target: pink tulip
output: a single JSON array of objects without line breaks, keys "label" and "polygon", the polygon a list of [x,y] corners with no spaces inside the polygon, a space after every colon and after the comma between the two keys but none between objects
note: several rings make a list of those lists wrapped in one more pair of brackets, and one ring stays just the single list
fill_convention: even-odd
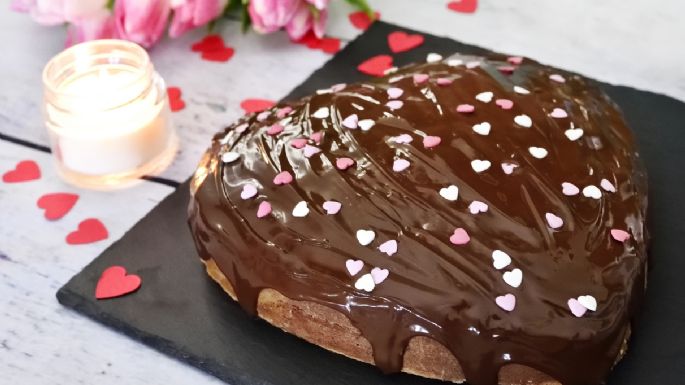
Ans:
[{"label": "pink tulip", "polygon": [[117,33],[120,38],[132,41],[149,48],[156,43],[163,34],[170,12],[171,8],[169,0],[115,0],[114,14]]},{"label": "pink tulip", "polygon": [[301,4],[301,0],[249,0],[248,10],[253,27],[258,33],[268,33],[276,31],[287,25],[293,17],[298,8]]},{"label": "pink tulip", "polygon": [[68,46],[90,40],[100,39],[117,38],[118,36],[116,28],[115,21],[113,14],[108,10],[103,9],[102,13],[87,19],[83,19],[79,21],[70,24],[67,29],[67,37],[66,46]]},{"label": "pink tulip", "polygon": [[306,35],[309,30],[313,30],[314,34],[319,38],[323,37],[325,30],[325,26],[327,19],[327,10],[324,9],[312,12],[309,5],[302,1],[299,5],[295,14],[286,26],[286,30],[290,38],[295,41],[299,40]]},{"label": "pink tulip", "polygon": [[106,6],[107,0],[90,0],[86,1],[82,0],[13,0],[11,4],[11,8],[16,11],[23,12],[28,12],[36,22],[45,25],[56,25],[68,22],[73,23],[99,15],[106,10]]},{"label": "pink tulip", "polygon": [[172,5],[174,13],[169,30],[170,37],[178,37],[187,31],[196,27],[204,25],[208,23],[221,15],[227,4],[227,0],[181,0]]}]

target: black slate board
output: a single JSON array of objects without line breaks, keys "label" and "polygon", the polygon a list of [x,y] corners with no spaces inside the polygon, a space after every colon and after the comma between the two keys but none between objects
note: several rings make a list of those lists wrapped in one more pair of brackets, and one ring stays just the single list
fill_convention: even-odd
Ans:
[{"label": "black slate board", "polygon": [[[307,343],[246,315],[206,274],[198,260],[186,223],[186,207],[189,196],[187,181],[57,293],[60,303],[170,355],[200,368],[234,385],[296,385],[437,384],[441,383],[407,375],[384,376],[374,367],[344,358]],[[611,385],[659,385],[682,384],[685,380],[685,254],[679,242],[685,240],[685,226],[680,223],[685,217],[685,104],[664,96],[623,87],[602,84],[603,88],[622,108],[630,125],[636,133],[640,149],[649,172],[650,191],[649,226],[653,239],[651,248],[648,298],[634,333],[628,356],[620,363],[607,382]],[[358,64],[372,55],[389,52],[385,38],[389,32],[403,28],[379,22],[344,49],[285,98],[297,98],[335,83],[361,80],[365,77],[355,69]],[[94,300],[94,288],[102,271],[113,264],[121,265],[142,277],[143,283],[139,292],[122,298],[100,301]],[[395,63],[399,65],[424,60],[428,52],[447,54],[455,52],[480,54],[488,51],[426,34],[425,44],[412,51],[395,55]]]}]

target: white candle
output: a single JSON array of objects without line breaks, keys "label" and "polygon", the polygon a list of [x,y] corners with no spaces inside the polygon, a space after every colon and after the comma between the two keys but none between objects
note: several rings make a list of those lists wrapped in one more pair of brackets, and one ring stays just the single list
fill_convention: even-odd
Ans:
[{"label": "white candle", "polygon": [[45,67],[44,80],[46,84],[45,101],[45,114],[52,147],[60,173],[70,182],[91,187],[121,183],[158,170],[169,162],[174,151],[175,137],[169,117],[166,89],[162,80],[154,71],[147,55],[143,49],[131,43],[115,40],[102,40],[74,46],[56,57]]}]

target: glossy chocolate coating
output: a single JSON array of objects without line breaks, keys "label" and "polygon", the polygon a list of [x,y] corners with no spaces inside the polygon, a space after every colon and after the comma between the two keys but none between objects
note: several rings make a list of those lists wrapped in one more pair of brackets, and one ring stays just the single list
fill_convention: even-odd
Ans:
[{"label": "glossy chocolate coating", "polygon": [[[536,368],[566,385],[601,384],[618,358],[645,287],[646,249],[644,218],[646,207],[646,178],[629,131],[618,108],[588,80],[526,60],[511,73],[502,72],[506,57],[484,58],[453,56],[450,61],[412,65],[371,83],[335,87],[299,101],[282,104],[263,114],[247,116],[215,137],[195,180],[197,187],[189,208],[189,221],[201,258],[213,258],[234,286],[241,306],[254,314],[260,289],[273,288],[291,299],[315,302],[345,313],[372,345],[376,365],[385,372],[399,372],[406,343],[418,334],[434,338],[454,353],[471,385],[493,385],[502,366],[514,362]],[[370,292],[355,289],[355,281],[375,267],[389,269],[389,276]],[[598,307],[577,318],[570,310],[568,300],[593,295]],[[308,157],[290,141],[323,132],[320,143],[308,142],[322,151]],[[344,128],[342,121],[352,114],[376,122],[369,130]],[[402,106],[394,110],[386,106],[389,87],[402,89]],[[524,276],[518,288],[505,283],[502,274],[518,267]],[[503,250],[513,261],[502,269],[493,268],[493,250]],[[456,228],[464,228],[471,239],[464,245],[454,245],[449,239]],[[509,293],[516,297],[515,309],[506,312],[494,299]],[[355,236],[358,229],[374,230],[375,240],[363,247]],[[377,249],[383,242],[397,239],[398,251],[391,257]],[[439,189],[451,185],[459,187],[457,201],[442,198]],[[291,183],[277,186],[272,180],[280,171],[288,171],[295,177]],[[364,268],[353,277],[346,268],[347,259],[363,260]],[[330,215],[321,207],[327,199],[343,203],[340,212]],[[304,217],[293,217],[292,210],[299,201],[306,201],[310,212]],[[245,183],[256,186],[259,194],[247,200],[240,197]],[[264,218],[257,218],[257,207],[267,200],[274,210]],[[488,211],[472,214],[468,206],[475,200],[488,204]],[[631,237],[622,243],[610,235],[611,228],[627,231]],[[491,162],[489,169],[477,173],[470,162],[477,159]],[[344,171],[336,167],[336,158],[351,158],[356,163]],[[571,196],[561,193],[564,181],[577,186],[581,192]],[[545,217],[551,212],[563,220],[561,227],[553,229]],[[484,121],[491,125],[488,135],[477,134],[472,127]],[[528,128],[513,122],[515,117],[525,113],[533,122]],[[584,195],[584,187],[593,185],[601,192],[598,200]],[[584,135],[573,141],[566,136],[567,129],[581,127]],[[393,161],[402,158],[411,163],[404,171],[393,171]],[[437,146],[425,148],[423,138],[429,135],[442,139]],[[221,162],[221,155],[229,150],[241,155],[236,161]],[[267,135],[267,129],[280,121],[285,130],[277,135]],[[548,154],[540,160],[531,154],[530,147],[544,148]],[[472,113],[456,112],[461,103],[475,106]],[[322,106],[330,112],[326,118],[312,117]],[[397,143],[400,133],[412,136],[411,143]],[[564,110],[568,117],[552,117],[555,107]],[[510,174],[503,172],[502,163],[517,165]],[[429,74],[427,82],[412,75]],[[514,85],[526,88],[515,93]]]}]

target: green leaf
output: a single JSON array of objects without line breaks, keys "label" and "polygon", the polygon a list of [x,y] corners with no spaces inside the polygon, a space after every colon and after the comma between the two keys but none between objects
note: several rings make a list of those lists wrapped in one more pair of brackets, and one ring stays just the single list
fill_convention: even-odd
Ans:
[{"label": "green leaf", "polygon": [[243,0],[243,5],[241,15],[241,28],[243,32],[247,32],[251,25],[251,19],[250,19],[247,7],[247,0]]},{"label": "green leaf", "polygon": [[114,6],[114,4],[115,0],[108,0],[106,4],[106,8],[109,10],[113,10]]},{"label": "green leaf", "polygon": [[373,20],[375,16],[374,12],[365,0],[346,0],[347,2],[353,6],[364,12]]}]

